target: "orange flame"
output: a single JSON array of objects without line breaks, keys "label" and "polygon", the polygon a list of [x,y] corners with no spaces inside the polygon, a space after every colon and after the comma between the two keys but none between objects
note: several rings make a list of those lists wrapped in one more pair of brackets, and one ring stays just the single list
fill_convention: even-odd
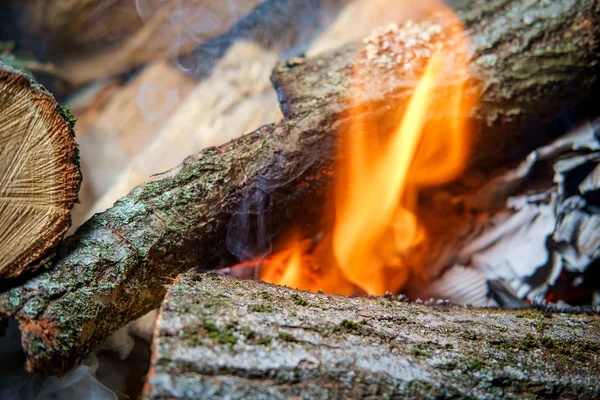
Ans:
[{"label": "orange flame", "polygon": [[[387,129],[389,116],[375,122],[368,122],[366,106],[360,103],[358,85],[353,100],[352,124],[343,132],[335,191],[335,221],[332,234],[308,255],[299,240],[293,241],[284,252],[276,254],[263,267],[260,279],[306,290],[321,290],[332,293],[349,294],[361,290],[369,294],[383,294],[387,291],[397,292],[405,285],[410,276],[422,274],[423,261],[428,239],[426,229],[419,220],[417,209],[419,191],[424,187],[446,183],[456,178],[467,165],[470,142],[465,122],[474,99],[469,99],[464,89],[467,72],[465,35],[457,19],[447,9],[439,9],[435,17],[443,16],[443,25],[429,22],[420,25],[409,22],[401,27],[387,27],[375,36],[376,40],[366,40],[366,59],[356,65],[368,64],[370,59],[393,58],[407,60],[400,71],[383,72],[371,66],[368,72],[399,74],[403,79],[410,75],[409,61],[418,66],[420,59],[424,63],[420,77],[407,103],[394,105],[401,111],[401,117],[395,116],[392,130]],[[399,40],[400,55],[395,55],[389,44],[395,38]],[[368,80],[364,70],[357,69],[356,82]],[[379,76],[369,79],[385,81],[386,77]]]}]

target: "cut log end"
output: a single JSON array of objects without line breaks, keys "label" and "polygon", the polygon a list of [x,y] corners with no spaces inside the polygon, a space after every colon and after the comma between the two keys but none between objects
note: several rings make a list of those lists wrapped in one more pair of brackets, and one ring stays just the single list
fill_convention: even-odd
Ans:
[{"label": "cut log end", "polygon": [[1,181],[0,194],[0,279],[15,277],[38,266],[49,250],[61,240],[71,223],[69,210],[77,199],[81,178],[72,121],[66,111],[61,108],[54,98],[30,77],[6,64],[0,63],[0,177]]}]

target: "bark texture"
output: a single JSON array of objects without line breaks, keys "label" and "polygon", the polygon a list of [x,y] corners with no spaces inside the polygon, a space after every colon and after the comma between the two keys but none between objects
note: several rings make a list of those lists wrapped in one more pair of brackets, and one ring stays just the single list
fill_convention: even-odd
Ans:
[{"label": "bark texture", "polygon": [[81,180],[72,117],[63,109],[52,96],[27,73],[21,70],[19,61],[9,56],[0,57],[0,231],[0,279],[14,278],[24,272],[37,269],[51,249],[61,240],[71,224],[70,209],[76,200]]},{"label": "bark texture", "polygon": [[596,316],[555,314],[484,309],[471,310],[456,306],[426,306],[404,303],[392,298],[350,298],[302,292],[257,281],[242,281],[235,278],[210,274],[188,274],[180,276],[168,292],[158,317],[153,344],[151,368],[145,390],[145,399],[179,399],[218,398],[240,399],[329,398],[524,398],[592,398],[600,395],[600,318]]},{"label": "bark texture", "polygon": [[[312,231],[322,215],[322,203],[332,179],[336,150],[336,135],[348,122],[348,94],[352,59],[348,48],[310,61],[296,60],[279,68],[275,76],[286,119],[278,125],[268,125],[218,148],[209,148],[185,161],[178,167],[138,187],[104,213],[95,215],[63,244],[51,268],[0,293],[0,312],[17,318],[20,322],[29,370],[60,374],[72,367],[116,329],[159,305],[169,278],[191,268],[210,269],[235,262],[238,258],[263,253],[269,249],[270,239],[284,228],[302,226]],[[547,120],[572,101],[590,97],[597,74],[599,1],[588,1],[535,4],[512,1],[480,2],[473,1],[463,18],[473,30],[475,48],[503,62],[483,63],[477,57],[471,65],[483,75],[472,79],[475,90],[483,89],[482,103],[472,112],[481,136],[497,145],[479,147],[489,149],[488,158],[498,161],[510,159],[515,155],[497,150],[521,137],[520,149],[525,152],[542,137],[527,134],[525,121],[529,119]],[[391,75],[380,84],[386,90],[366,90],[361,102],[373,105],[368,113],[373,119],[385,115],[396,103],[383,101],[382,93],[392,100],[409,90],[403,78]],[[536,23],[524,24],[521,19],[526,11],[534,14]],[[523,55],[502,56],[517,44]],[[567,81],[569,89],[578,88],[572,99],[566,99]],[[519,85],[518,71],[526,78]],[[297,85],[284,77],[290,73]]]},{"label": "bark texture", "polygon": [[[595,26],[600,20],[600,3],[594,0],[550,2],[497,0],[489,1],[469,0],[460,5],[459,16],[466,28],[471,48],[469,59],[470,72],[466,85],[475,91],[481,91],[481,101],[472,114],[475,139],[472,162],[478,166],[491,167],[523,156],[534,147],[544,142],[553,133],[540,129],[531,131],[531,125],[543,126],[543,122],[558,118],[561,112],[592,94],[594,85],[598,83],[600,33]],[[289,118],[297,118],[317,110],[323,115],[346,114],[350,95],[357,96],[363,102],[371,105],[372,117],[382,131],[381,120],[396,124],[398,119],[382,117],[391,111],[395,115],[413,92],[422,70],[406,70],[401,63],[364,74],[365,80],[352,71],[356,68],[356,59],[364,57],[365,45],[350,44],[339,50],[323,56],[281,65],[274,73],[272,79],[277,90],[284,114]],[[433,111],[428,118],[440,118]],[[444,97],[443,89],[436,93]]]}]

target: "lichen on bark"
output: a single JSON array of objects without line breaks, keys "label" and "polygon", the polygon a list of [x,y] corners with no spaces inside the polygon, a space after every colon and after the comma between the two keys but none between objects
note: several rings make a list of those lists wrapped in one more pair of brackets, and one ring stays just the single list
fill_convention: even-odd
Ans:
[{"label": "lichen on bark", "polygon": [[242,281],[235,278],[210,274],[187,274],[179,277],[169,291],[160,311],[153,341],[153,358],[145,395],[147,399],[190,399],[207,397],[232,398],[287,398],[291,397],[330,398],[527,398],[592,398],[600,395],[600,336],[598,316],[552,314],[536,311],[475,310],[457,306],[424,306],[388,298],[351,298],[302,292],[257,281]]}]

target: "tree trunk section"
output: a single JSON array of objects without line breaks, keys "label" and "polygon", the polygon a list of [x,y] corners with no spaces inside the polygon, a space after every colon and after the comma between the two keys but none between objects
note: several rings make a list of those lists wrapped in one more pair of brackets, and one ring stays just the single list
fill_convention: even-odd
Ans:
[{"label": "tree trunk section", "polygon": [[494,398],[529,395],[557,398],[597,398],[600,382],[600,320],[599,316],[551,314],[535,311],[520,312],[488,309],[467,309],[456,306],[427,306],[405,303],[392,298],[350,298],[302,292],[257,281],[242,281],[235,278],[210,274],[188,274],[177,278],[161,307],[154,334],[151,367],[145,389],[145,399],[190,399],[207,398],[252,399],[312,398],[317,399],[344,398]]},{"label": "tree trunk section", "polygon": [[72,118],[66,109],[62,109],[53,97],[27,73],[21,70],[19,61],[9,56],[0,58],[0,229],[0,279],[14,278],[27,271],[32,271],[40,267],[50,250],[61,240],[71,224],[70,209],[76,200],[81,180]]},{"label": "tree trunk section", "polygon": [[[30,370],[60,374],[79,362],[113,331],[161,304],[168,278],[192,268],[208,270],[268,251],[271,239],[286,228],[301,227],[314,233],[323,214],[323,204],[334,175],[337,135],[349,121],[348,91],[351,87],[350,49],[344,49],[309,61],[291,62],[279,68],[275,76],[286,119],[278,125],[268,125],[217,148],[209,148],[186,160],[178,167],[139,186],[104,213],[95,215],[62,245],[52,268],[0,294],[0,312],[19,319]],[[526,128],[526,121],[548,120],[574,101],[590,98],[593,83],[597,81],[599,16],[599,0],[545,3],[536,8],[518,1],[492,2],[499,8],[493,9],[487,1],[472,2],[471,11],[462,17],[475,36],[471,43],[479,53],[503,62],[483,63],[478,56],[471,64],[478,75],[471,80],[474,90],[483,90],[481,103],[471,112],[480,136],[477,165],[486,166],[515,158],[515,151],[500,152],[520,137],[519,152],[526,152],[543,139]],[[373,118],[384,116],[409,89],[404,79],[381,78],[382,91],[365,91],[361,103],[372,105],[368,114]],[[518,48],[524,53],[507,55],[518,37],[528,38],[528,44]],[[518,71],[536,75],[521,85],[516,83]],[[522,22],[524,12],[534,12],[536,23],[527,25]],[[565,95],[574,88],[580,90],[570,98]],[[503,31],[491,28],[505,25],[511,29]],[[552,38],[563,37],[560,46]],[[287,73],[295,79],[285,79]],[[483,145],[488,140],[495,145]]]}]

